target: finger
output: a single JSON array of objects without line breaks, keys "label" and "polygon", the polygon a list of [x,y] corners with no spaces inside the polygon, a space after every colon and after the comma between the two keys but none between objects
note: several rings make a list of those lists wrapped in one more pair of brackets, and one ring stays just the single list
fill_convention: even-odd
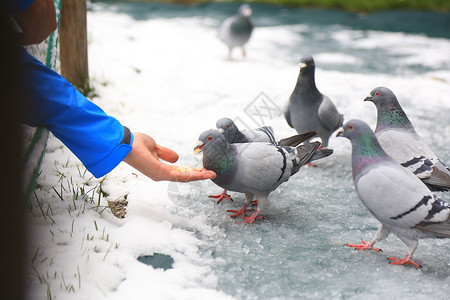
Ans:
[{"label": "finger", "polygon": [[178,160],[179,156],[177,153],[169,148],[163,146],[157,145],[156,146],[156,153],[158,157],[162,159],[171,163],[175,163]]},{"label": "finger", "polygon": [[150,170],[152,174],[145,174],[154,180],[158,181],[163,180],[181,182],[186,182],[200,180],[213,179],[216,177],[216,173],[212,171],[203,168],[199,170],[193,170],[189,172],[180,172],[179,169],[181,167],[174,165],[170,165],[157,161],[157,167]]},{"label": "finger", "polygon": [[176,173],[172,175],[175,176],[170,180],[174,181],[181,182],[187,182],[200,180],[213,179],[216,177],[216,173],[212,171],[207,170],[205,171],[195,171],[184,173],[180,173],[177,171],[175,171]]},{"label": "finger", "polygon": [[186,182],[200,180],[213,179],[216,177],[216,173],[212,171],[208,170],[204,168],[200,169],[194,169],[188,172],[180,172],[180,167],[178,166],[161,163],[161,168],[165,169],[170,172],[166,173],[169,177],[164,180],[176,181],[179,182]]}]

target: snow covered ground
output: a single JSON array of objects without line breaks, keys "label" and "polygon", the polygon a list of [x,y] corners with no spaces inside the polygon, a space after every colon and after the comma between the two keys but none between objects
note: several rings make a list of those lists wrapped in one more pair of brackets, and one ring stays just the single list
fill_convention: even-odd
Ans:
[{"label": "snow covered ground", "polygon": [[[231,194],[235,201],[217,204],[206,196],[222,191],[210,181],[181,184],[152,181],[125,164],[121,164],[103,179],[93,179],[76,158],[55,138],[51,136],[36,193],[29,215],[28,283],[28,299],[357,299],[447,299],[450,292],[450,240],[422,240],[414,258],[424,266],[420,269],[389,265],[387,256],[404,257],[407,248],[395,235],[380,243],[383,253],[357,252],[342,245],[374,237],[378,224],[357,198],[351,178],[350,143],[344,139],[332,138],[329,146],[336,151],[332,156],[317,163],[317,168],[306,167],[270,195],[271,205],[254,225],[237,224],[225,210],[239,208],[244,200],[243,195]],[[321,24],[322,13],[317,11],[304,12],[273,7],[254,6],[254,17],[257,27],[248,46],[248,58],[243,60],[238,50],[234,52],[235,61],[227,61],[227,50],[217,37],[217,29],[223,19],[237,8],[237,4],[184,7],[153,4],[126,4],[94,3],[88,13],[89,59],[90,74],[99,97],[93,101],[133,130],[148,133],[159,143],[178,151],[181,165],[199,166],[202,162],[193,153],[193,145],[201,132],[214,126],[217,119],[226,116],[237,120],[240,126],[257,127],[264,124],[273,126],[278,139],[295,134],[280,113],[296,82],[300,57],[311,53],[316,59],[316,80],[318,88],[332,99],[346,120],[359,117],[374,127],[376,118],[375,105],[362,101],[374,87],[384,85],[393,90],[416,129],[448,166],[450,162],[448,143],[450,136],[450,39],[419,34],[361,29],[345,24],[334,24],[328,19]],[[174,260],[173,268],[164,271],[138,262],[137,257],[156,253],[170,255]],[[124,220],[116,218],[107,207],[108,201],[125,200],[129,201]],[[441,193],[442,198],[449,201],[450,194]],[[344,13],[327,12],[332,16]]]}]

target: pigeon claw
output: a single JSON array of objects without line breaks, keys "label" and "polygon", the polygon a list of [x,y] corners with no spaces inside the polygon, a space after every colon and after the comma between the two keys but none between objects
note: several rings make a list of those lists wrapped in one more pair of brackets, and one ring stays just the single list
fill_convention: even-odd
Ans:
[{"label": "pigeon claw", "polygon": [[251,203],[252,206],[257,206],[258,204],[258,200],[253,200]]},{"label": "pigeon claw", "polygon": [[345,246],[353,248],[355,248],[355,250],[373,250],[377,252],[382,252],[382,250],[381,249],[372,247],[373,246],[373,242],[371,241],[367,242],[363,240],[361,240],[362,242],[362,244],[345,244]]},{"label": "pigeon claw", "polygon": [[259,216],[260,211],[258,210],[257,210],[249,217],[243,216],[244,221],[242,222],[237,223],[239,224],[244,223],[253,224],[256,219],[263,219],[263,217],[261,216]]},{"label": "pigeon claw", "polygon": [[393,257],[389,257],[390,263],[394,265],[407,265],[411,264],[415,266],[416,268],[420,268],[421,266],[421,265],[415,262],[411,259],[411,255],[409,254],[403,259]]},{"label": "pigeon claw", "polygon": [[242,209],[236,210],[227,210],[227,212],[235,213],[234,214],[229,216],[232,218],[235,218],[241,215],[245,218],[245,214],[248,212],[252,212],[255,210],[251,209],[247,209],[247,204],[245,204],[240,208]]},{"label": "pigeon claw", "polygon": [[210,195],[209,198],[213,198],[218,199],[217,202],[218,205],[224,198],[231,200],[229,201],[233,201],[233,200],[230,195],[227,194],[225,189],[221,194],[217,195]]}]

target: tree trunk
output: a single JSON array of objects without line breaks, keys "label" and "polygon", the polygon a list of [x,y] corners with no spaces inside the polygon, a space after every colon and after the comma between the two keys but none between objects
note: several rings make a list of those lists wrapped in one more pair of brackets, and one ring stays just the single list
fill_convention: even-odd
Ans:
[{"label": "tree trunk", "polygon": [[86,0],[62,0],[61,10],[60,31],[60,52],[61,74],[64,77],[75,86],[84,89],[88,81],[88,65],[87,42],[86,8]]}]

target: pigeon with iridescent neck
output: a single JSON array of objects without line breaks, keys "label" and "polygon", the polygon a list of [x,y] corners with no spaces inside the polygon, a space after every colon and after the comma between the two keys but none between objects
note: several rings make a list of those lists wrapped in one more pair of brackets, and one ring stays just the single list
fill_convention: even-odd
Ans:
[{"label": "pigeon with iridescent neck", "polygon": [[244,46],[249,40],[251,36],[254,27],[251,19],[252,11],[250,5],[246,4],[242,4],[239,9],[237,14],[226,19],[222,24],[219,30],[219,38],[228,46],[229,52],[228,57],[230,61],[232,58],[232,52],[233,48],[237,47],[241,47],[243,56],[246,57],[246,52]]},{"label": "pigeon with iridescent neck", "polygon": [[385,87],[377,87],[371,91],[370,95],[364,100],[373,102],[376,106],[378,113],[376,129],[375,134],[383,149],[395,160],[403,166],[407,168],[423,181],[432,191],[450,191],[450,170],[436,155],[423,139],[418,135],[410,121],[400,105],[396,97],[392,91]]},{"label": "pigeon with iridescent neck", "polygon": [[386,238],[391,232],[398,237],[407,245],[409,252],[404,259],[389,257],[390,263],[399,265],[411,264],[419,268],[419,264],[413,261],[412,257],[418,246],[418,239],[425,238],[450,238],[450,209],[448,203],[440,199],[431,192],[424,183],[411,172],[401,166],[384,151],[371,129],[365,122],[358,120],[349,120],[336,135],[350,139],[352,146],[352,169],[354,185],[357,193],[362,202],[381,224],[376,236],[369,242],[362,241],[362,244],[346,244],[358,250],[371,250],[380,251],[380,249],[372,247],[378,242]]},{"label": "pigeon with iridescent neck", "polygon": [[[194,150],[196,153],[203,152],[203,166],[207,169],[215,171],[217,175],[213,182],[226,190],[244,193],[246,197],[246,201],[241,209],[228,211],[234,213],[231,217],[243,216],[245,223],[252,223],[257,219],[261,218],[260,212],[268,206],[268,195],[281,184],[285,182],[305,164],[314,159],[319,159],[331,155],[333,151],[329,149],[316,150],[320,146],[319,142],[310,143],[296,147],[279,146],[268,143],[239,143],[229,144],[220,130],[212,129],[206,131],[201,134]],[[247,209],[255,196],[258,201],[257,208],[250,217],[244,215],[251,210]]]},{"label": "pigeon with iridescent neck", "polygon": [[[232,144],[235,143],[243,143],[264,142],[274,144],[272,145],[289,146],[294,147],[316,135],[316,132],[308,132],[283,139],[277,142],[275,138],[273,129],[269,126],[265,126],[255,129],[239,130],[234,121],[225,117],[220,119],[216,123],[216,127],[221,130],[223,130],[223,134],[228,143]],[[228,199],[233,201],[230,195],[228,195],[225,189],[220,195],[211,195],[208,197],[217,199],[217,205],[224,199]]]},{"label": "pigeon with iridescent neck", "polygon": [[343,115],[339,113],[330,98],[324,95],[317,89],[315,81],[315,64],[312,56],[304,56],[299,63],[300,71],[296,85],[284,109],[284,115],[287,122],[291,127],[295,128],[298,133],[310,131],[316,131],[322,142],[322,147],[327,147],[330,136],[335,131],[343,124]]}]

